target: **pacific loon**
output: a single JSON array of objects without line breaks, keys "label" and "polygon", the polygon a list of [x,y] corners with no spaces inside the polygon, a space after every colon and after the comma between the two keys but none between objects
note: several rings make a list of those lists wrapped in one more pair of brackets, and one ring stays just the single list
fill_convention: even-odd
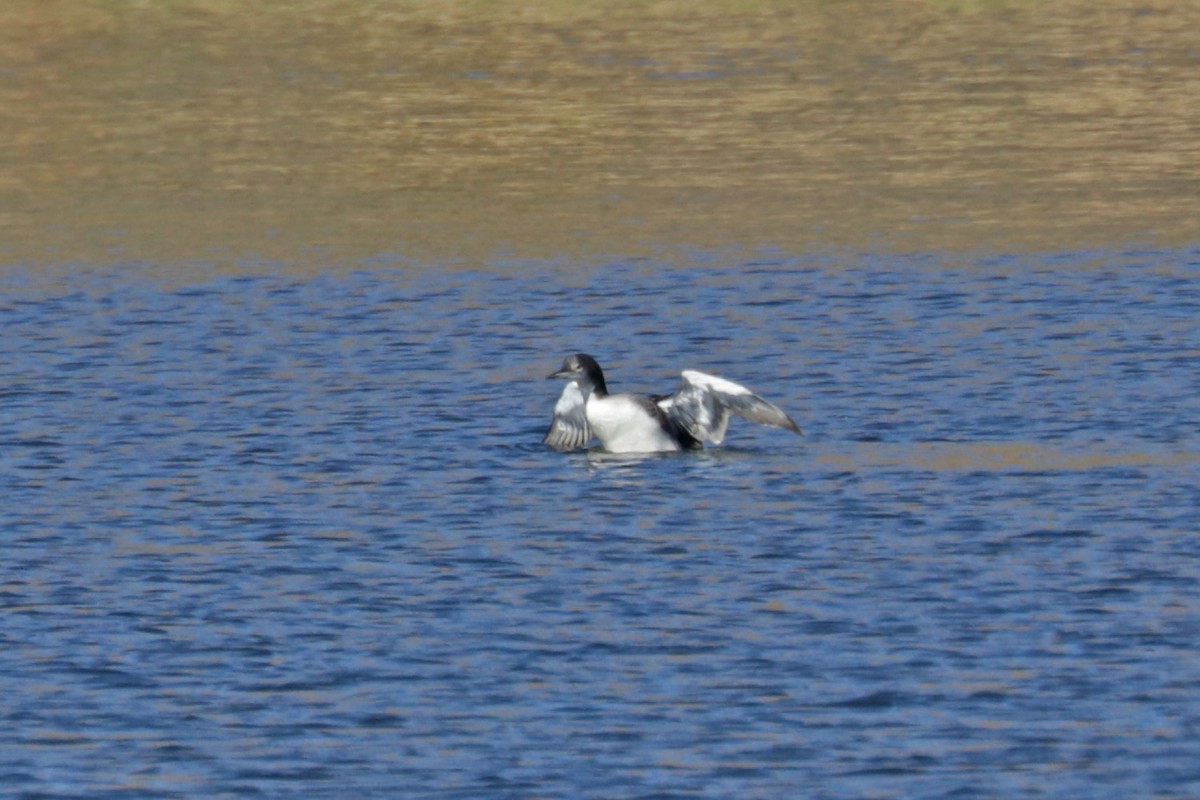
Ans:
[{"label": "pacific loon", "polygon": [[699,448],[705,440],[719,445],[724,439],[731,413],[757,423],[783,428],[802,435],[801,430],[785,412],[742,386],[724,379],[693,370],[682,371],[683,385],[674,395],[641,396],[629,394],[609,394],[601,367],[590,355],[579,353],[566,357],[561,368],[547,378],[567,378],[567,384],[555,406],[552,422],[543,442],[556,450],[565,451],[584,448],[593,437],[599,440],[604,450],[614,453],[660,452]]}]

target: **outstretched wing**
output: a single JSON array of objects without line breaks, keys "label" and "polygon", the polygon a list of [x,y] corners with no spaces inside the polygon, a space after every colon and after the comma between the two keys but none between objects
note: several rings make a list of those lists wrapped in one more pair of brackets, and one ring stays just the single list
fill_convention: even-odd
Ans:
[{"label": "outstretched wing", "polygon": [[578,384],[569,380],[555,406],[553,420],[544,438],[544,443],[557,450],[563,451],[583,448],[592,437],[585,415],[585,398]]},{"label": "outstretched wing", "polygon": [[742,386],[722,378],[691,370],[682,371],[683,387],[675,394],[658,401],[668,417],[685,429],[698,440],[720,444],[724,439],[731,413],[757,423],[778,427],[801,433],[800,428],[785,412]]}]

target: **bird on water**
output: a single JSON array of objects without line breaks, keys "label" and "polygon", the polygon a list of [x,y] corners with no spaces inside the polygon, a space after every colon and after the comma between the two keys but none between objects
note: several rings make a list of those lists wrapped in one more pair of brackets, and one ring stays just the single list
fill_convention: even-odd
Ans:
[{"label": "bird on water", "polygon": [[705,440],[719,445],[724,439],[731,413],[757,423],[781,428],[802,434],[798,425],[781,409],[735,382],[693,370],[682,371],[683,386],[674,394],[649,396],[609,393],[602,369],[593,357],[579,352],[567,357],[559,370],[547,378],[565,378],[567,383],[555,406],[552,422],[543,442],[556,450],[565,451],[583,448],[594,438],[599,439],[603,449],[612,453],[666,452],[700,448]]}]

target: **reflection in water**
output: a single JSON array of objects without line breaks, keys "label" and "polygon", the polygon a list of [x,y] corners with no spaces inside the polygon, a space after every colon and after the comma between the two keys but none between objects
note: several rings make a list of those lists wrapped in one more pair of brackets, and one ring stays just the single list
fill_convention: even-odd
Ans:
[{"label": "reflection in water", "polygon": [[926,443],[899,445],[865,444],[840,445],[836,450],[814,452],[810,455],[821,463],[850,470],[857,470],[900,467],[945,472],[1072,472],[1101,469],[1182,468],[1200,466],[1200,450],[1171,447],[1154,450],[1142,448],[1120,452],[1100,445],[1070,449],[1033,442],[1010,441],[982,443]]},{"label": "reflection in water", "polygon": [[0,52],[0,133],[4,140],[0,239],[5,261],[147,256],[170,261],[286,260],[296,263],[346,263],[391,252],[468,264],[505,252],[529,256],[655,253],[667,243],[716,248],[769,244],[795,251],[824,245],[876,250],[1064,248],[1148,239],[1182,242],[1196,237],[1195,129],[1200,108],[1200,72],[1191,31],[1200,28],[1196,5],[1000,4],[968,9],[944,4],[750,3],[735,13],[716,3],[673,14],[614,12],[602,4],[534,6],[516,20],[479,17],[470,6],[443,2],[423,11],[384,3],[271,5],[262,9],[198,0],[163,8],[20,2],[6,6]]}]

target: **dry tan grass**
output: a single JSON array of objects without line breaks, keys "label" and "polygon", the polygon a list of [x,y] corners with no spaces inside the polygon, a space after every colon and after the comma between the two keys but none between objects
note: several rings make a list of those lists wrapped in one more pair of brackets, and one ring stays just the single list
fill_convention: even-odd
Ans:
[{"label": "dry tan grass", "polygon": [[80,3],[13,0],[0,13],[0,135],[7,144],[0,156],[0,244],[15,258],[101,257],[104,251],[173,259],[252,251],[288,259],[316,245],[346,252],[349,259],[391,250],[478,261],[499,250],[536,255],[655,251],[667,243],[712,247],[768,243],[792,250],[814,247],[1003,249],[1198,239],[1194,199],[1200,195],[1200,60],[1192,32],[1200,29],[1200,6],[1194,3],[859,2],[535,3],[518,6],[484,2],[431,3],[331,0],[253,4],[228,0]]}]

